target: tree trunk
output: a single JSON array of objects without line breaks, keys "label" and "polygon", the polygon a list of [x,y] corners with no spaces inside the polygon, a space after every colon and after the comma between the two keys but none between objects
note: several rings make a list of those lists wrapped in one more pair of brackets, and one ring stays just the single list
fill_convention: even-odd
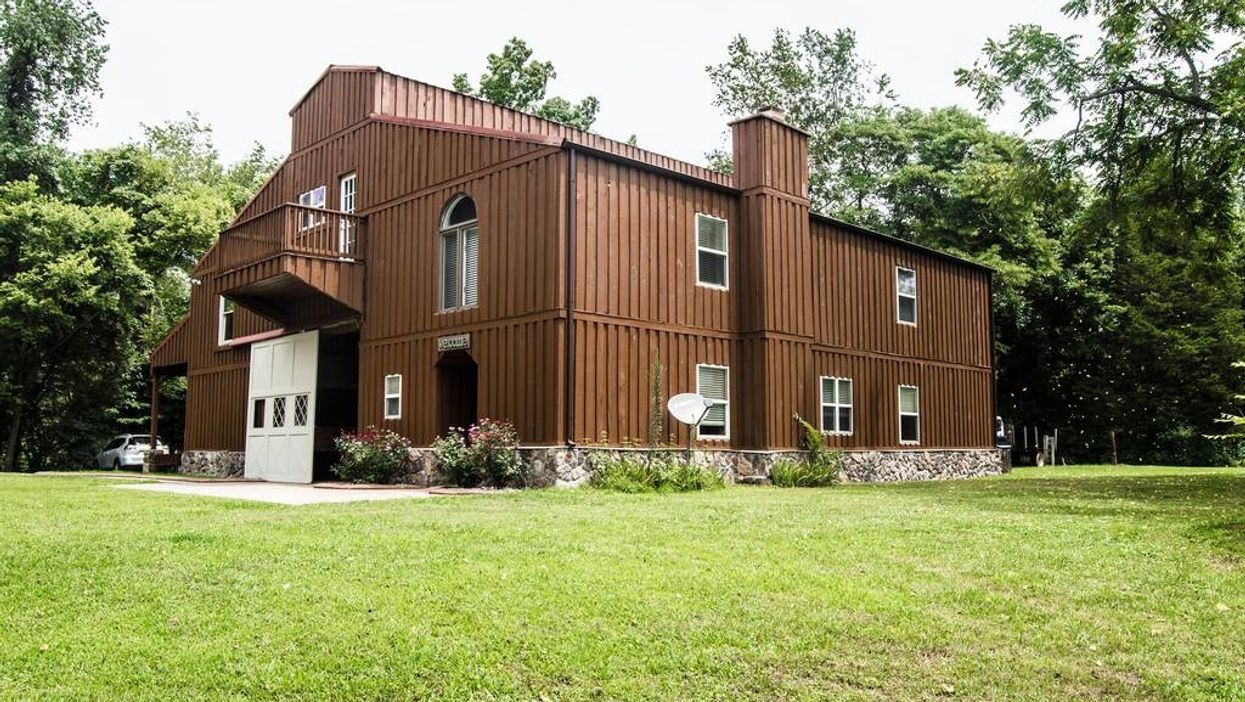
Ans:
[{"label": "tree trunk", "polygon": [[24,411],[24,403],[19,401],[14,408],[10,423],[5,456],[2,470],[10,472],[17,471],[17,455]]}]

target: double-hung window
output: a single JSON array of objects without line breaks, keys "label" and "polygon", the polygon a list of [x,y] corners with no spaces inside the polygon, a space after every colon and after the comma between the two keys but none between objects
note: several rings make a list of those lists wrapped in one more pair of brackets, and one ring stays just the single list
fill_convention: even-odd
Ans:
[{"label": "double-hung window", "polygon": [[[305,207],[322,209],[325,207],[326,187],[322,185],[300,194],[298,204]],[[310,229],[321,224],[326,220],[324,214],[306,210],[300,210],[299,217],[299,226],[300,230]]]},{"label": "double-hung window", "polygon": [[853,383],[852,379],[821,376],[821,428],[823,432],[838,434],[851,434],[853,430]]},{"label": "double-hung window", "polygon": [[697,430],[698,438],[703,439],[724,440],[729,438],[729,369],[724,366],[701,364],[697,366],[697,393],[712,402]]},{"label": "double-hung window", "polygon": [[[348,214],[353,214],[356,209],[357,178],[354,172],[340,178],[339,185],[339,211]],[[355,222],[351,219],[342,217],[339,228],[339,252],[345,256],[353,256],[355,252],[355,244],[357,235]]]},{"label": "double-hung window", "polygon": [[701,286],[726,290],[728,287],[728,224],[726,220],[699,213],[695,217],[696,239],[696,260],[697,284]]},{"label": "double-hung window", "polygon": [[899,324],[917,325],[917,283],[916,272],[912,269],[901,267],[896,267],[896,276],[897,317]]},{"label": "double-hung window", "polygon": [[457,197],[447,206],[443,216],[440,234],[440,305],[442,312],[473,307],[477,304],[477,295],[479,231],[476,207],[471,198],[463,195]]},{"label": "double-hung window", "polygon": [[402,376],[397,374],[384,376],[384,419],[401,419]]},{"label": "double-hung window", "polygon": [[907,444],[918,444],[920,440],[920,413],[919,390],[916,386],[900,385],[898,390],[900,443]]},{"label": "double-hung window", "polygon": [[224,296],[219,296],[218,329],[218,345],[224,345],[234,338],[234,325],[235,303]]}]

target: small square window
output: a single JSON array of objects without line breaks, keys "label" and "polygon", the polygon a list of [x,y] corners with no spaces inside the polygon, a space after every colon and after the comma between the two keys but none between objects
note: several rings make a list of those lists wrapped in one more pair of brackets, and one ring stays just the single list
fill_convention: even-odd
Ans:
[{"label": "small square window", "polygon": [[[326,194],[326,187],[322,185],[299,195],[298,204],[304,207],[321,209],[325,208]],[[299,214],[299,226],[300,230],[308,229],[322,224],[325,220],[325,214],[303,210]]]},{"label": "small square window", "polygon": [[252,424],[252,428],[260,429],[264,428],[265,416],[265,407],[266,403],[264,399],[255,399],[253,403]]}]

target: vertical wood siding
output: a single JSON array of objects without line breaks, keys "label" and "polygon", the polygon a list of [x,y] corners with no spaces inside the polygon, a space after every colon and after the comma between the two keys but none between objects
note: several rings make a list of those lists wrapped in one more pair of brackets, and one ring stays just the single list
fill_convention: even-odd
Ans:
[{"label": "vertical wood siding", "polygon": [[323,78],[290,113],[292,137],[291,152],[296,152],[365,119],[374,111],[375,89],[375,74],[371,71],[354,71],[330,70]]},{"label": "vertical wood siding", "polygon": [[[814,296],[818,303],[808,307],[816,313],[815,338],[819,345],[959,364],[979,368],[991,366],[989,273],[877,237],[858,234],[815,220],[812,227],[815,268]],[[917,271],[917,326],[898,324],[894,273],[897,265]]]},{"label": "vertical wood siding", "polygon": [[[293,153],[240,215],[241,222],[325,184],[327,207],[337,209],[339,177],[353,171],[357,177],[357,211],[368,218],[365,262],[308,264],[286,273],[320,287],[346,275],[363,275],[363,282],[339,280],[340,295],[360,309],[359,425],[389,426],[426,446],[438,430],[436,337],[467,332],[479,371],[479,415],[514,420],[524,444],[561,444],[568,409],[574,441],[648,442],[649,377],[654,352],[664,365],[662,397],[695,390],[698,362],[730,367],[730,440],[701,445],[740,448],[788,448],[799,439],[791,413],[819,419],[819,375],[851,376],[856,393],[854,435],[831,440],[846,448],[898,448],[897,386],[903,382],[921,387],[922,448],[981,447],[992,445],[988,273],[935,255],[808,217],[804,137],[772,119],[755,119],[735,125],[737,173],[734,178],[384,72],[332,70],[293,111]],[[273,272],[243,269],[218,277],[208,254],[191,297],[192,314],[160,353],[165,364],[184,358],[189,367],[187,449],[242,449],[249,348],[217,348],[217,293]],[[439,223],[444,206],[460,192],[475,199],[479,216],[479,304],[470,310],[439,312]],[[369,118],[372,113],[568,139],[589,148],[576,156],[573,269],[566,269],[566,152],[519,137],[437,129]],[[729,221],[728,291],[696,285],[695,215],[698,211]],[[894,265],[914,268],[918,276],[918,326],[906,327],[895,322]],[[403,375],[403,418],[383,420],[383,377],[394,372]],[[274,331],[278,325],[240,306],[235,314],[235,337]],[[573,275],[573,392],[567,408],[567,273]],[[603,152],[645,164],[621,163]],[[675,428],[667,415],[665,437]],[[655,172],[653,165],[682,175]]]}]

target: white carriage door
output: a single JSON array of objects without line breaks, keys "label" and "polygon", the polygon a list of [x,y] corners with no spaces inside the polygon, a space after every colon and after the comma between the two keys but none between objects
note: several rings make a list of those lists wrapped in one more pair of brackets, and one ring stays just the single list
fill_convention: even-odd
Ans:
[{"label": "white carriage door", "polygon": [[315,400],[318,357],[318,331],[314,331],[252,344],[248,401],[245,473],[246,478],[286,482],[311,483],[314,446]]}]

